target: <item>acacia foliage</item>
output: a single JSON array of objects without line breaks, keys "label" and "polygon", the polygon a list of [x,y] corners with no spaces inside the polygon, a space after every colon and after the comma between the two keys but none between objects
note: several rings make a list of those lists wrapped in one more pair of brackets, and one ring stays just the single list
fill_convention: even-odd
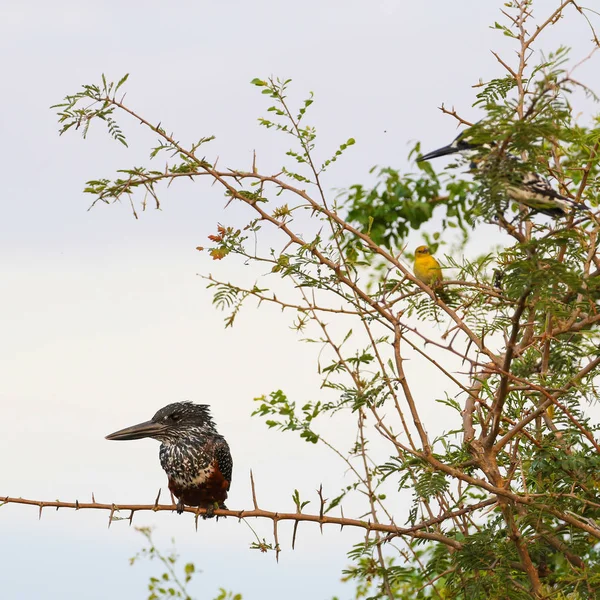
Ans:
[{"label": "acacia foliage", "polygon": [[[134,565],[142,559],[155,560],[163,572],[157,576],[150,576],[147,588],[149,593],[146,600],[166,600],[171,599],[194,600],[190,593],[192,579],[199,572],[194,563],[188,562],[181,566],[180,557],[174,547],[168,552],[163,551],[155,545],[151,529],[147,527],[136,527],[137,531],[146,539],[147,546],[142,548],[134,557],[130,558],[130,565]],[[242,600],[242,595],[220,588],[219,593],[213,600]],[[176,540],[172,540],[174,546]]]},{"label": "acacia foliage", "polygon": [[[231,211],[243,204],[252,215],[243,228],[218,224],[206,250],[216,260],[237,258],[270,266],[270,273],[251,287],[209,278],[216,305],[227,312],[226,325],[231,327],[245,302],[273,303],[291,312],[294,327],[318,347],[323,398],[298,404],[283,389],[259,396],[254,414],[265,418],[267,426],[299,433],[308,443],[323,443],[336,452],[353,480],[330,501],[321,501],[321,516],[341,509],[352,494],[363,501],[365,519],[392,524],[398,531],[386,535],[373,531],[349,552],[351,564],[344,576],[357,582],[357,597],[420,598],[592,598],[600,587],[599,429],[586,410],[596,399],[600,341],[598,232],[600,116],[575,121],[572,92],[594,93],[576,79],[564,47],[533,64],[533,53],[544,32],[560,18],[593,18],[593,13],[568,0],[551,12],[528,1],[505,3],[497,29],[514,41],[517,59],[498,57],[501,74],[480,87],[474,104],[483,115],[476,125],[451,110],[448,116],[474,128],[475,139],[487,152],[488,168],[471,177],[462,162],[439,173],[431,163],[422,163],[411,174],[384,167],[374,188],[358,184],[332,199],[322,183],[323,174],[355,143],[352,137],[319,161],[316,131],[308,122],[312,94],[296,109],[288,101],[289,80],[256,79],[252,82],[270,101],[261,125],[287,137],[292,143],[278,175],[216,165],[207,158],[208,136],[186,147],[160,124],[154,125],[118,97],[126,80],[89,85],[57,106],[63,133],[74,126],[86,133],[92,120],[103,120],[115,141],[127,143],[116,117],[128,113],[156,134],[159,140],[149,157],[170,156],[164,168],[142,166],[123,169],[117,178],[89,180],[85,190],[98,202],[130,201],[135,214],[140,189],[160,206],[161,187],[182,177],[220,183]],[[550,219],[510,202],[505,187],[531,171],[546,175],[558,192],[592,209]],[[422,235],[433,250],[459,236],[457,249],[446,255],[443,296],[413,277],[405,241],[424,225],[429,232]],[[327,438],[328,429],[342,413],[354,416],[356,426],[350,448],[335,448]],[[436,401],[455,412],[447,430],[432,439],[422,404]],[[501,233],[488,248],[478,245],[475,259],[464,256],[475,227]],[[422,384],[426,371],[445,381],[445,396],[434,401]],[[278,246],[257,243],[268,227],[280,235]],[[411,505],[408,514],[398,514],[399,499],[408,495]],[[294,492],[298,513],[307,504]],[[533,21],[534,7],[543,13]]]}]

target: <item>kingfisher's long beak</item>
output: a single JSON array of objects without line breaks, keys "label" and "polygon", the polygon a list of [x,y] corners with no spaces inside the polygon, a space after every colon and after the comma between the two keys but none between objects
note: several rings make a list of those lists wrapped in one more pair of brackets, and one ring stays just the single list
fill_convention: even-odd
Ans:
[{"label": "kingfisher's long beak", "polygon": [[122,429],[106,436],[106,440],[134,440],[149,437],[153,437],[164,432],[167,427],[163,424],[155,422],[151,420]]},{"label": "kingfisher's long beak", "polygon": [[436,150],[430,152],[417,158],[417,162],[427,161],[434,158],[451,154],[459,152],[459,151],[454,145],[448,145],[443,147]]}]

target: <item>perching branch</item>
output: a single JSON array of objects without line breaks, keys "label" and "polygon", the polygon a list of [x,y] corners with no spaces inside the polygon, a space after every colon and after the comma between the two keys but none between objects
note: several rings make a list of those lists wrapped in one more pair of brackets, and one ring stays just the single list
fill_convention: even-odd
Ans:
[{"label": "perching branch", "polygon": [[[441,534],[421,531],[428,528],[430,524],[426,522],[413,527],[403,528],[389,524],[339,517],[333,517],[325,515],[314,515],[302,513],[287,513],[270,511],[258,509],[233,511],[235,510],[214,509],[214,516],[233,517],[240,519],[249,518],[262,518],[274,521],[310,522],[322,525],[337,525],[341,527],[353,527],[375,532],[387,533],[397,537],[405,537],[437,541],[456,549],[462,547],[459,542]],[[91,502],[87,503],[77,501],[73,502],[47,501],[0,496],[0,506],[11,504],[38,506],[40,519],[44,508],[86,510],[109,510],[109,526],[115,520],[128,520],[131,525],[135,513],[147,511],[158,512],[174,512],[178,507],[174,504],[124,504]],[[184,512],[192,514],[197,517],[206,514],[206,509],[185,506]],[[123,511],[129,511],[129,516],[121,518],[115,518],[116,514]],[[480,509],[479,505],[472,510]]]}]

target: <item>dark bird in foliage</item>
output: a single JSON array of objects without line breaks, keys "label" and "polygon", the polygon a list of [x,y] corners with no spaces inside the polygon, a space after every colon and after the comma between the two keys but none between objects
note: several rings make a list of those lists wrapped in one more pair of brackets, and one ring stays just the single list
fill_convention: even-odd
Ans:
[{"label": "dark bird in foliage", "polygon": [[227,442],[217,431],[210,415],[208,405],[200,405],[189,402],[181,402],[168,405],[161,409],[148,421],[122,429],[106,436],[107,440],[132,440],[150,437],[161,442],[159,455],[161,464],[168,476],[168,488],[178,500],[177,512],[182,513],[185,505],[201,507],[206,509],[206,517],[213,517],[215,508],[227,509],[224,503],[231,483],[233,463]]},{"label": "dark bird in foliage", "polygon": [[[503,189],[509,198],[530,209],[552,216],[561,216],[570,213],[573,209],[580,210],[590,210],[585,204],[573,200],[561,194],[554,190],[548,179],[537,173],[524,171],[521,161],[514,155],[507,153],[502,158],[504,169],[501,182]],[[427,161],[434,158],[458,153],[471,160],[470,167],[472,171],[485,172],[489,167],[488,157],[493,153],[493,144],[484,144],[475,142],[471,128],[462,132],[448,145],[418,157],[417,162]],[[494,156],[497,160],[502,157]]]}]

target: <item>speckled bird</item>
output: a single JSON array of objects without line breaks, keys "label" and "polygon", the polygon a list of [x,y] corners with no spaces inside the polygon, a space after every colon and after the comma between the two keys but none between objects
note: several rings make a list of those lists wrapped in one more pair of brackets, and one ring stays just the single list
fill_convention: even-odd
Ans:
[{"label": "speckled bird", "polygon": [[224,437],[219,434],[211,417],[208,405],[195,404],[191,402],[179,402],[170,404],[161,409],[148,421],[119,430],[106,436],[107,440],[132,440],[150,437],[161,442],[159,454],[161,465],[167,474],[169,489],[178,500],[177,512],[182,513],[185,505],[206,508],[205,518],[214,516],[214,508],[226,509],[225,502],[231,484],[233,463],[229,447]]},{"label": "speckled bird", "polygon": [[[512,154],[506,152],[505,157],[508,177],[503,177],[501,183],[508,197],[533,211],[556,217],[570,214],[574,210],[590,210],[583,202],[577,202],[565,196],[554,190],[548,179],[538,173],[530,172],[524,172],[519,168],[520,160]],[[481,172],[487,169],[488,162],[486,154],[491,154],[494,145],[476,143],[473,139],[472,129],[468,128],[460,133],[450,144],[425,154],[417,158],[417,162],[429,161],[434,158],[458,153],[470,160],[470,168],[472,172]]]}]

